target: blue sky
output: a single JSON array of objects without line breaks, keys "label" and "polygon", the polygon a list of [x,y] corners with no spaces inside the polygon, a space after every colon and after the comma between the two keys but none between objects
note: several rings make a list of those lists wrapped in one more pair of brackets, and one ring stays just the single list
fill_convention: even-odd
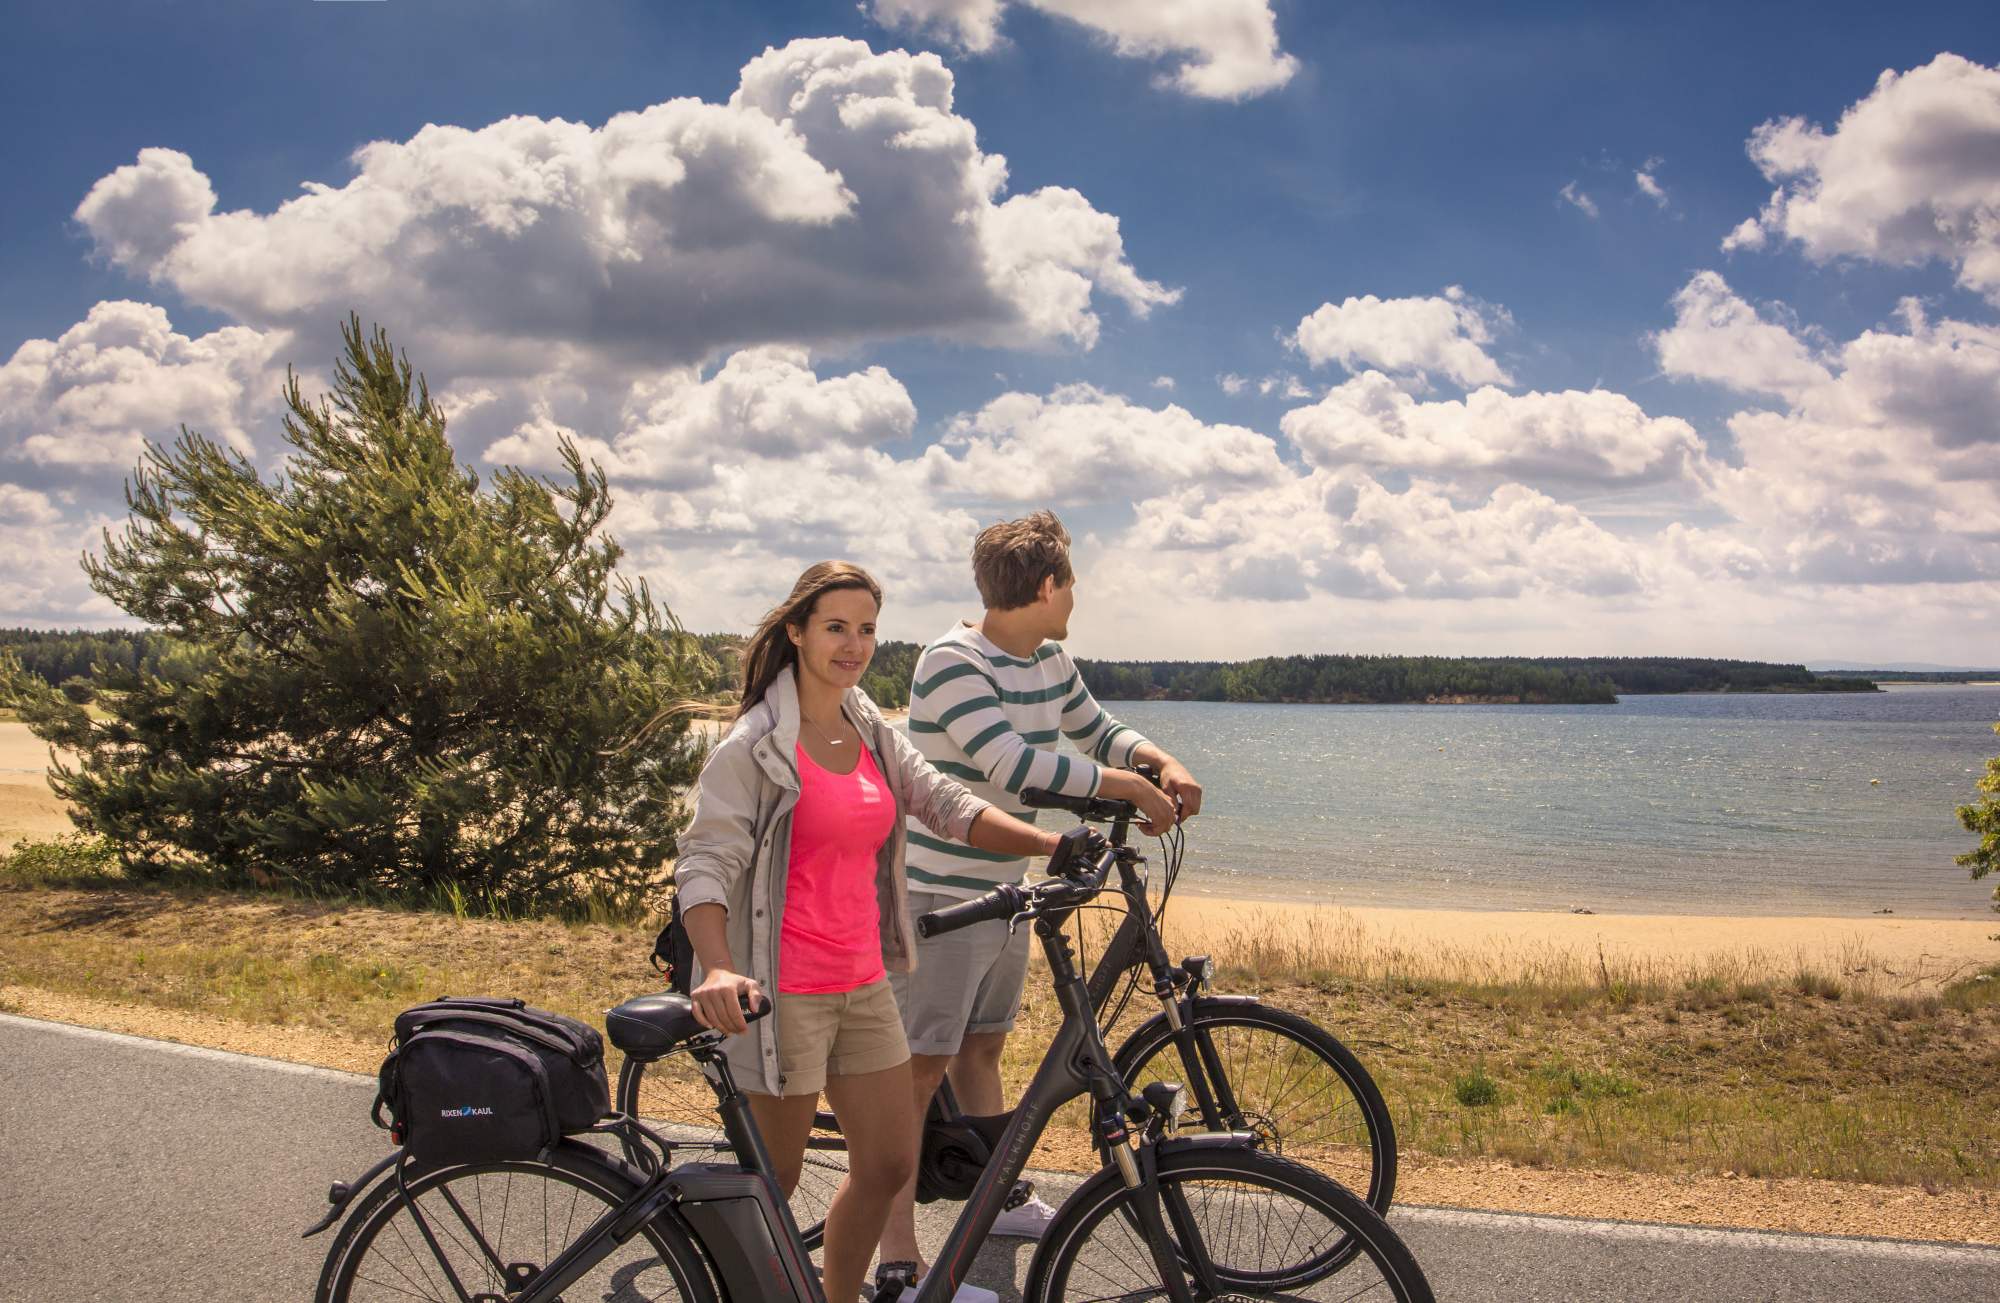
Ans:
[{"label": "blue sky", "polygon": [[[1283,650],[1688,654],[1971,662],[2000,655],[2000,484],[1978,465],[2000,437],[1975,414],[2000,388],[2000,300],[1984,259],[2000,257],[2000,22],[1990,5],[1494,6],[1216,0],[1162,29],[1130,0],[888,0],[788,4],[382,3],[41,6],[19,15],[0,61],[0,98],[20,122],[0,260],[0,535],[29,558],[0,583],[0,623],[116,623],[75,574],[75,550],[115,511],[132,441],[206,423],[277,469],[271,368],[325,372],[334,324],[350,305],[382,320],[447,395],[486,394],[453,429],[466,461],[546,461],[554,430],[598,440],[628,508],[616,523],[633,559],[696,628],[747,621],[809,560],[849,554],[890,580],[891,632],[921,638],[970,605],[963,546],[979,524],[1035,506],[1021,468],[1065,468],[1042,495],[1079,533],[1085,652],[1244,656]],[[463,160],[552,147],[596,159],[600,143],[488,138],[502,118],[562,119],[588,129],[681,97],[721,106],[766,47],[801,65],[846,37],[845,65],[909,84],[903,50],[949,79],[950,110],[927,119],[977,132],[952,166],[1004,154],[1007,199],[1075,193],[1004,220],[973,200],[956,226],[898,212],[884,196],[970,174],[810,140],[812,191],[764,237],[684,234],[731,203],[787,205],[761,143],[725,159],[711,125],[668,131],[659,152],[743,171],[711,195],[706,174],[666,185],[661,243],[633,242],[599,274],[646,278],[581,306],[556,303],[605,241],[561,244],[570,217],[599,218],[592,161],[495,219]],[[401,282],[384,289],[355,250],[359,182],[428,209],[383,256]],[[425,144],[392,180],[355,160],[369,141],[410,148],[428,123],[485,133]],[[159,233],[202,217],[198,176],[243,236],[174,242]],[[313,181],[345,197],[282,228],[267,220]],[[1173,78],[1208,59],[1232,59],[1240,81],[1205,94]],[[1302,320],[1341,305],[1337,346],[1307,347]],[[1796,117],[1801,130],[1753,159],[1752,133]],[[1421,309],[1426,323],[1399,353],[1381,341]],[[186,156],[140,176],[142,149]],[[1004,270],[946,283],[982,255]],[[1441,349],[1486,360],[1448,375]],[[456,254],[407,253],[465,236]]]}]

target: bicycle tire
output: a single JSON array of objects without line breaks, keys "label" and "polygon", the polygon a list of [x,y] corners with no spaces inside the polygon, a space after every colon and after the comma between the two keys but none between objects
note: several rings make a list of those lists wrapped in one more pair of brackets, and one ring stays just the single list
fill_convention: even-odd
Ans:
[{"label": "bicycle tire", "polygon": [[[1269,1297],[1274,1291],[1294,1300],[1379,1299],[1405,1303],[1435,1303],[1431,1288],[1414,1256],[1381,1216],[1358,1196],[1314,1169],[1247,1147],[1179,1150],[1161,1155],[1157,1168],[1161,1197],[1180,1269],[1189,1276],[1189,1230],[1198,1235],[1214,1262],[1219,1297]],[[1169,1297],[1157,1261],[1139,1227],[1135,1190],[1126,1187],[1115,1167],[1099,1171],[1065,1201],[1039,1243],[1022,1296],[1029,1303],[1088,1303],[1100,1299],[1137,1300]],[[1339,1271],[1300,1283],[1285,1283],[1299,1236],[1354,1246]],[[1187,1287],[1200,1298],[1211,1296],[1191,1279]]]},{"label": "bicycle tire", "polygon": [[[507,1281],[502,1270],[519,1264],[533,1270],[544,1266],[603,1212],[624,1202],[643,1185],[638,1176],[610,1155],[588,1145],[566,1140],[555,1148],[548,1162],[512,1161],[448,1166],[408,1176],[407,1193],[392,1175],[377,1183],[343,1223],[325,1261],[315,1296],[317,1303],[367,1303],[375,1299],[456,1301],[460,1298],[407,1205],[415,1200],[457,1276],[469,1292],[509,1296],[520,1280]],[[613,1297],[634,1302],[717,1303],[709,1270],[700,1250],[679,1226],[657,1218],[566,1292],[566,1297]]]},{"label": "bicycle tire", "polygon": [[[683,1054],[647,1061],[627,1058],[619,1075],[615,1108],[644,1122],[678,1148],[710,1151],[722,1157],[702,1161],[728,1161],[736,1156],[721,1129],[712,1088],[691,1058]],[[790,1199],[793,1215],[808,1251],[822,1247],[826,1213],[847,1172],[846,1144],[830,1111],[820,1110],[805,1153],[799,1185]]]}]

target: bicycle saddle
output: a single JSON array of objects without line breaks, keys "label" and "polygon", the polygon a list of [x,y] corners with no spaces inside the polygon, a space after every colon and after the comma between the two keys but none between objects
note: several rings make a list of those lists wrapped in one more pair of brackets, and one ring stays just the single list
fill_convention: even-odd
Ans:
[{"label": "bicycle saddle", "polygon": [[629,1056],[644,1058],[659,1057],[704,1030],[687,998],[672,992],[638,996],[609,1010],[605,1016],[607,1033],[614,1046]]}]

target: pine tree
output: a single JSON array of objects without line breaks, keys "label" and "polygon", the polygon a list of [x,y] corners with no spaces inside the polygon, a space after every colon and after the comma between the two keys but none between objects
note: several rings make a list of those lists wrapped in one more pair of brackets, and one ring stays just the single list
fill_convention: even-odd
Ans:
[{"label": "pine tree", "polygon": [[615,576],[620,547],[599,531],[611,506],[605,476],[564,443],[565,476],[547,480],[504,468],[487,489],[454,459],[440,409],[383,332],[348,322],[332,395],[312,403],[287,382],[289,461],[270,483],[243,457],[184,427],[171,449],[150,446],[125,491],[131,520],[83,565],[95,590],[184,647],[169,675],[103,660],[91,676],[98,717],[14,664],[1,685],[39,737],[79,755],[75,765],[51,768],[51,786],[78,808],[81,825],[110,839],[134,874],[183,873],[518,910],[558,907],[592,894],[634,904],[672,855],[682,792],[694,779],[700,754],[674,704],[699,691],[701,653],[645,589]]}]

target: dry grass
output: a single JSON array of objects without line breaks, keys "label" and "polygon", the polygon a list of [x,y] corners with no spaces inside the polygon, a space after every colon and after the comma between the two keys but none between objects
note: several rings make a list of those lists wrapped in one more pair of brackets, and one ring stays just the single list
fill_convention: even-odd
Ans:
[{"label": "dry grass", "polygon": [[[1367,950],[1346,934],[1188,938],[1168,929],[1174,952],[1207,947],[1228,960],[1220,987],[1256,993],[1329,1026],[1359,1053],[1389,1098],[1405,1152],[1644,1172],[1823,1177],[1935,1188],[2000,1184],[2000,970],[1916,994],[1876,988],[1858,955],[1859,975],[1792,966],[1779,956],[1702,967],[1592,968],[1587,956],[1550,956],[1527,977],[1505,978],[1488,956],[1421,956]],[[267,897],[108,886],[85,889],[20,885],[0,892],[0,984],[205,1013],[250,1024],[320,1029],[379,1043],[399,1008],[444,993],[508,993],[585,1018],[658,982],[646,964],[651,925],[541,920],[500,921]],[[1038,961],[1006,1074],[1013,1089],[1023,1086],[1058,1018]],[[1080,1136],[1052,1133],[1043,1162],[1080,1150]]]}]

